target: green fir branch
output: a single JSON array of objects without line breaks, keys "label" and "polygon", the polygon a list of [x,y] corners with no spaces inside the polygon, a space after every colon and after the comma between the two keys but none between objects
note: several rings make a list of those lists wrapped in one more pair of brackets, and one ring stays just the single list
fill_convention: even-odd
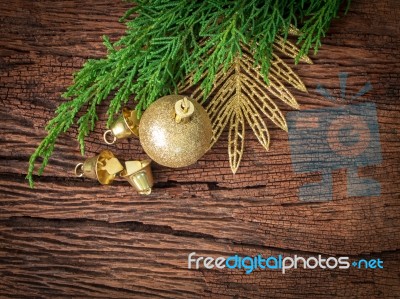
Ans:
[{"label": "green fir branch", "polygon": [[[142,111],[161,96],[177,92],[177,86],[190,74],[194,74],[194,84],[202,78],[201,86],[206,97],[212,88],[216,74],[222,66],[226,71],[244,46],[250,48],[257,64],[261,65],[261,71],[266,81],[273,49],[272,44],[278,34],[286,37],[291,24],[299,27],[302,33],[298,40],[302,45],[300,53],[296,60],[311,49],[316,53],[321,44],[321,38],[326,34],[332,19],[336,17],[343,0],[248,0],[207,0],[203,1],[181,0],[140,0],[119,19],[127,24],[126,34],[113,44],[107,36],[102,38],[108,53],[105,58],[87,61],[79,72],[75,74],[73,83],[62,96],[70,100],[60,105],[56,111],[56,115],[48,124],[46,128],[48,133],[30,158],[27,178],[32,187],[36,159],[42,157],[42,163],[38,173],[41,175],[54,149],[57,138],[74,124],[78,125],[78,139],[83,155],[85,138],[92,131],[98,118],[97,106],[109,99],[108,118],[107,125],[110,125],[123,106],[129,102],[135,102],[137,111]],[[77,115],[85,109],[85,113],[77,119]],[[115,95],[110,100],[110,94]]]}]

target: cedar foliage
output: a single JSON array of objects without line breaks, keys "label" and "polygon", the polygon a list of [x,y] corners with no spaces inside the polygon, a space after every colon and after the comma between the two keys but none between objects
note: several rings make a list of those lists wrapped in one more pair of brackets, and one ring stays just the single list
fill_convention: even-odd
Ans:
[{"label": "cedar foliage", "polygon": [[[92,131],[98,118],[96,109],[104,101],[109,99],[108,117],[108,126],[112,123],[115,116],[128,101],[135,101],[136,110],[143,111],[159,97],[177,92],[178,86],[189,74],[193,75],[195,85],[200,79],[205,99],[213,87],[215,77],[221,65],[225,71],[230,67],[236,57],[241,54],[243,44],[251,50],[256,64],[260,66],[262,75],[267,82],[274,41],[277,35],[282,35],[286,38],[291,24],[297,27],[302,31],[297,41],[302,44],[296,62],[312,48],[315,54],[321,45],[321,39],[326,33],[332,19],[336,17],[343,0],[207,0],[203,1],[183,0],[127,0],[135,3],[119,21],[126,22],[127,32],[117,42],[111,42],[106,36],[102,38],[109,54],[101,59],[89,59],[74,76],[74,82],[62,96],[69,100],[58,106],[55,117],[46,125],[47,134],[30,158],[27,178],[32,187],[36,159],[43,158],[38,173],[41,175],[54,149],[58,137],[76,123],[78,127],[78,139],[83,155],[85,137]],[[85,109],[85,113],[78,118],[77,113]],[[345,0],[348,8],[350,0]],[[114,97],[108,99],[112,92]]]}]

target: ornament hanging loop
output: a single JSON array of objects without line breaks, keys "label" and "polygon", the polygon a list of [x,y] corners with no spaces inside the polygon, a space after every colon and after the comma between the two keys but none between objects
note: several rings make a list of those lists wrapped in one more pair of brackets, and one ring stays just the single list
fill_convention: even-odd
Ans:
[{"label": "ornament hanging loop", "polygon": [[175,104],[175,119],[176,123],[185,123],[189,121],[191,116],[194,112],[194,106],[192,102],[186,97],[185,96],[182,100],[178,100]]},{"label": "ornament hanging loop", "polygon": [[76,176],[78,177],[82,177],[84,174],[82,167],[83,167],[83,163],[78,163],[80,164],[77,164],[74,171]]},{"label": "ornament hanging loop", "polygon": [[[112,130],[108,130],[104,132],[103,137],[104,140],[106,144],[111,145],[115,143],[117,139],[117,137],[113,135]],[[112,138],[111,142],[109,138],[110,137]]]}]

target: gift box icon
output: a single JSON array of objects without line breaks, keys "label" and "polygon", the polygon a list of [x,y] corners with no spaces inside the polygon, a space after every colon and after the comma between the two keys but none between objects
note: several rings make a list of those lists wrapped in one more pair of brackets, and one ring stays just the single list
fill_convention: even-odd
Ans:
[{"label": "gift box icon", "polygon": [[302,185],[299,192],[299,200],[310,201],[332,200],[332,171],[336,169],[347,169],[347,190],[348,196],[379,196],[381,188],[379,182],[371,178],[358,177],[358,167],[378,165],[382,162],[382,158],[379,134],[379,129],[376,112],[376,107],[374,103],[361,103],[331,108],[326,108],[304,111],[297,111],[288,113],[287,118],[289,130],[289,140],[293,170],[297,173],[304,173],[317,172],[321,173],[323,179],[319,182]]}]

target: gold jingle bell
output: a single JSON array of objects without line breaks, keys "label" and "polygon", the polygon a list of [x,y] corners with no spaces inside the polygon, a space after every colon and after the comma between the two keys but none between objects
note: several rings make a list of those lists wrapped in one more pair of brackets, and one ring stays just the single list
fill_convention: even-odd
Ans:
[{"label": "gold jingle bell", "polygon": [[144,150],[150,158],[161,165],[174,168],[183,167],[193,164],[204,155],[210,146],[212,135],[212,127],[210,119],[204,108],[197,102],[181,95],[169,95],[159,99],[149,106],[143,114],[140,121],[139,131],[140,141]]},{"label": "gold jingle bell", "polygon": [[116,174],[123,170],[123,166],[110,150],[103,150],[96,156],[87,159],[82,163],[77,164],[75,168],[75,172],[76,176],[80,177],[85,176],[85,177],[97,180],[104,185],[110,184],[115,178]]},{"label": "gold jingle bell", "polygon": [[115,144],[116,140],[133,136],[133,135],[138,136],[139,132],[138,133],[139,121],[137,117],[136,111],[128,108],[123,108],[121,116],[117,118],[117,120],[112,124],[110,129],[105,132],[103,136],[104,141],[108,144]]},{"label": "gold jingle bell", "polygon": [[125,178],[135,189],[138,193],[143,195],[147,195],[151,194],[152,188],[154,183],[150,165],[152,160],[145,160],[143,161],[125,161],[125,168],[120,174],[120,176]]}]

